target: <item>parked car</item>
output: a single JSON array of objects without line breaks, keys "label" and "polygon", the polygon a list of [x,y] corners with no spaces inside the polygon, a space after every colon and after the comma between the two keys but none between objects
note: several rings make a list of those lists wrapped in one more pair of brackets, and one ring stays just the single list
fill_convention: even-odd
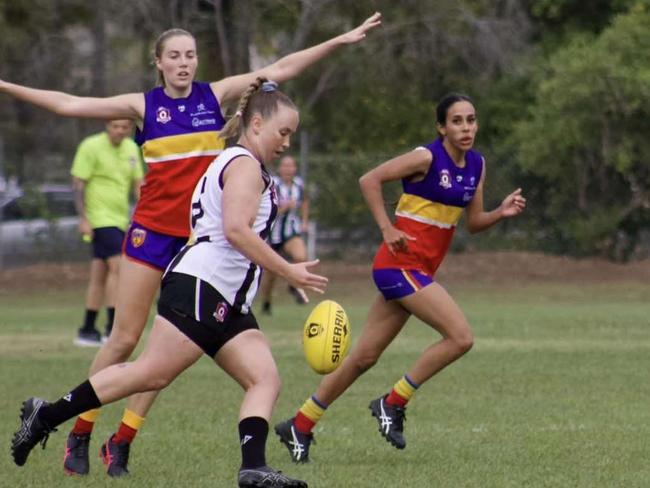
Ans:
[{"label": "parked car", "polygon": [[16,188],[0,197],[0,257],[4,266],[8,266],[44,260],[65,259],[80,255],[87,256],[86,246],[81,240],[77,230],[78,220],[74,204],[74,194],[71,186],[58,184],[44,184],[32,190]]}]

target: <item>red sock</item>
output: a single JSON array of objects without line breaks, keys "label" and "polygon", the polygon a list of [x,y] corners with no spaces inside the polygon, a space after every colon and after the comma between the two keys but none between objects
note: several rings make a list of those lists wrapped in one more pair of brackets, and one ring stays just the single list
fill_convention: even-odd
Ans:
[{"label": "red sock", "polygon": [[299,410],[294,419],[294,425],[298,431],[304,434],[310,434],[315,424],[315,422],[310,419],[303,414]]},{"label": "red sock", "polygon": [[389,405],[398,406],[404,408],[408,402],[409,401],[405,399],[396,392],[393,388],[390,393],[386,398],[385,402]]},{"label": "red sock", "polygon": [[130,427],[123,422],[121,422],[120,426],[116,434],[114,435],[113,440],[114,443],[117,443],[125,441],[130,444],[132,442],[138,431]]},{"label": "red sock", "polygon": [[94,422],[90,422],[85,420],[78,416],[71,432],[76,435],[82,435],[91,434],[94,426]]}]

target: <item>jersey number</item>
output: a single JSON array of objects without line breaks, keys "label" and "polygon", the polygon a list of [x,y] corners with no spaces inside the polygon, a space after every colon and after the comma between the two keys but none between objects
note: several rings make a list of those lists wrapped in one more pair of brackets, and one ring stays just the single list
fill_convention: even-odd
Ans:
[{"label": "jersey number", "polygon": [[200,192],[198,196],[198,201],[192,202],[191,207],[191,225],[192,229],[194,229],[198,220],[204,216],[204,211],[202,207],[200,199],[205,190],[206,180],[207,182],[207,176],[204,176],[202,181],[201,188]]}]

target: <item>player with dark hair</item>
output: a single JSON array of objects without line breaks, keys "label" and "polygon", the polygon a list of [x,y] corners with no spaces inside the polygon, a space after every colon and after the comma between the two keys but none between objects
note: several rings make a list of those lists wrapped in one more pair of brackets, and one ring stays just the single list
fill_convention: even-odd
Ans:
[{"label": "player with dark hair", "polygon": [[[437,269],[447,253],[456,226],[463,212],[470,232],[475,233],[486,229],[502,219],[519,215],[526,206],[520,188],[507,196],[496,210],[484,211],[483,192],[485,177],[485,162],[481,154],[472,149],[478,128],[476,110],[467,95],[451,94],[441,100],[437,108],[437,129],[440,136],[433,142],[387,161],[360,177],[361,191],[383,235],[383,241],[376,254],[373,265],[373,278],[380,293],[371,306],[362,332],[354,348],[338,369],[324,377],[314,395],[306,400],[294,417],[276,425],[275,430],[295,462],[308,462],[313,428],[328,407],[364,372],[373,366],[412,314],[437,331],[443,337],[425,349],[412,367],[395,384],[389,393],[370,402],[371,414],[378,420],[380,434],[399,450],[404,448],[403,424],[406,406],[418,387],[445,367],[465,354],[473,346],[473,334],[465,316],[452,298],[434,278]],[[391,221],[386,211],[382,194],[382,184],[401,179],[403,191],[395,212],[395,222]]]},{"label": "player with dark hair", "polygon": [[269,420],[280,390],[280,378],[267,340],[250,310],[256,292],[261,265],[281,276],[294,286],[323,293],[328,279],[307,271],[318,261],[289,263],[276,253],[265,241],[277,212],[277,198],[272,180],[265,165],[285,151],[298,124],[298,112],[292,101],[277,89],[277,85],[260,78],[243,94],[233,119],[222,129],[226,136],[239,134],[238,144],[223,151],[198,182],[191,201],[193,244],[185,246],[171,263],[163,277],[157,315],[144,351],[135,361],[111,366],[95,374],[53,404],[33,397],[24,402],[21,415],[22,425],[12,441],[12,454],[17,465],[24,465],[31,450],[38,442],[44,442],[55,427],[83,411],[116,401],[133,393],[164,388],[205,353],[246,391],[240,409],[239,433],[242,457],[238,486],[291,487],[307,487],[306,483],[290,478],[266,466],[265,451]]},{"label": "player with dark hair", "polygon": [[[211,83],[198,82],[194,80],[198,64],[196,41],[190,33],[181,29],[172,29],[161,34],[155,45],[155,63],[162,85],[146,93],[132,93],[105,98],[79,97],[60,92],[33,89],[0,80],[0,91],[64,116],[106,119],[125,118],[136,120],[136,140],[141,146],[148,169],[140,198],[125,240],[120,270],[114,327],[108,340],[98,352],[90,368],[91,375],[109,366],[127,360],[141,337],[163,272],[189,238],[190,197],[197,181],[212,161],[224,148],[222,104],[230,100],[236,100],[256,78],[261,76],[283,82],[298,75],[311,65],[341,46],[362,41],[368,31],[380,24],[381,14],[375,13],[355,29],[312,47],[286,56],[272,64],[251,73],[233,76]],[[130,399],[118,430],[102,446],[102,457],[110,476],[120,476],[128,473],[129,445],[133,440],[158,392],[150,391]],[[91,433],[99,411],[95,409],[80,415],[67,440],[63,467],[68,474],[85,474],[89,472],[88,449]]]}]

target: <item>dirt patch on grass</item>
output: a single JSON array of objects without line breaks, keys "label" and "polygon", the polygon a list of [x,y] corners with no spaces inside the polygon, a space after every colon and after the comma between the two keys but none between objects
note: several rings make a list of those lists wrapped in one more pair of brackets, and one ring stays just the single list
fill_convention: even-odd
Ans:
[{"label": "dirt patch on grass", "polygon": [[[525,252],[473,252],[448,256],[438,272],[438,278],[446,283],[487,283],[518,284],[538,282],[551,283],[580,283],[637,282],[650,283],[650,260],[623,264],[619,264],[596,258],[578,259]],[[48,263],[9,269],[0,271],[0,292],[37,289],[82,287],[86,285],[89,267],[88,263]],[[357,279],[368,279],[370,272],[370,258],[365,262],[322,262],[319,272],[336,281],[343,280],[351,282]]]},{"label": "dirt patch on grass", "polygon": [[[592,284],[612,282],[641,282],[650,283],[650,260],[619,264],[596,258],[580,259],[558,256],[550,256],[539,253],[509,252],[473,252],[448,255],[438,272],[437,278],[446,283],[489,283],[518,284],[538,282],[551,283],[588,283]],[[361,274],[370,275],[370,263],[356,263],[324,262],[322,266],[322,272],[331,278],[343,279]]]}]

